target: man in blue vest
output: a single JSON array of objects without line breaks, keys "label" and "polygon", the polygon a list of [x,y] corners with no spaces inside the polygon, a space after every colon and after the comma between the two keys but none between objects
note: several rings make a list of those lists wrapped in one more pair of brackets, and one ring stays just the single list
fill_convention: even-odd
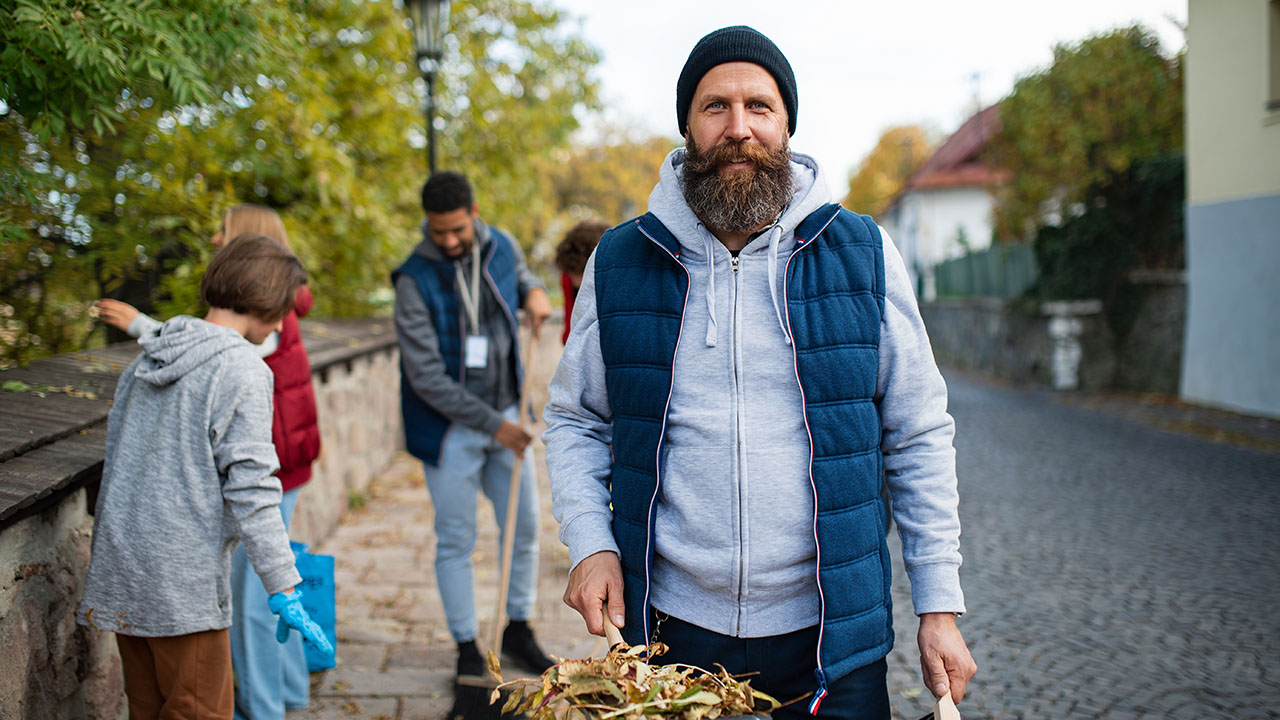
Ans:
[{"label": "man in blue vest", "polygon": [[[422,461],[434,509],[437,540],[435,568],[448,626],[459,648],[458,675],[485,675],[484,659],[476,643],[477,628],[471,558],[476,536],[477,494],[482,491],[491,500],[500,528],[504,523],[515,456],[522,455],[533,436],[521,424],[517,409],[521,380],[516,312],[522,306],[529,315],[535,337],[551,310],[545,289],[527,267],[518,244],[509,236],[481,221],[468,179],[456,172],[437,172],[423,186],[423,240],[392,276],[396,291],[395,322],[401,354],[401,396],[407,450]],[[538,673],[552,664],[536,642],[528,623],[536,599],[539,511],[538,494],[531,458],[524,456],[507,608],[510,623],[504,631],[503,652]]]},{"label": "man in blue vest", "polygon": [[694,46],[677,83],[677,118],[686,146],[666,156],[646,214],[607,231],[585,270],[565,351],[550,388],[545,440],[555,513],[573,565],[564,599],[598,635],[607,614],[631,643],[659,640],[672,648],[660,661],[725,667],[732,673],[758,672],[752,685],[785,701],[809,693],[809,701],[778,710],[774,716],[889,718],[885,657],[893,645],[882,479],[887,483],[912,588],[924,680],[934,693],[960,699],[976,668],[954,620],[965,608],[959,581],[958,498],[948,400],[900,255],[874,221],[831,204],[826,182],[814,159],[788,150],[799,108],[794,76],[787,59],[767,37],[742,25],[712,32]]}]

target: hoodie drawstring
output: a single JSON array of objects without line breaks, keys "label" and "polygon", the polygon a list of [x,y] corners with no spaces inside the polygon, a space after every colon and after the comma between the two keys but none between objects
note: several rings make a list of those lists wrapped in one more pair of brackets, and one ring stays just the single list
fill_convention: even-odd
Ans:
[{"label": "hoodie drawstring", "polygon": [[717,347],[718,329],[716,307],[715,273],[714,260],[714,246],[718,241],[700,222],[698,226],[704,238],[707,261],[707,269],[709,278],[706,298],[709,321],[705,341],[706,347]]},{"label": "hoodie drawstring", "polygon": [[[708,325],[705,343],[707,347],[717,347],[718,323],[716,308],[714,253],[715,245],[718,241],[701,223],[699,228],[704,238],[707,261],[708,285],[706,299],[708,318]],[[786,344],[790,346],[792,342],[778,299],[777,280],[779,246],[783,231],[779,224],[775,224],[769,229],[768,278],[770,293],[776,316]]]},{"label": "hoodie drawstring", "polygon": [[790,335],[779,304],[777,293],[777,273],[779,245],[783,230],[779,224],[775,224],[769,231],[769,249],[767,261],[768,265],[768,278],[771,297],[775,311],[785,342],[789,346],[793,343]]}]

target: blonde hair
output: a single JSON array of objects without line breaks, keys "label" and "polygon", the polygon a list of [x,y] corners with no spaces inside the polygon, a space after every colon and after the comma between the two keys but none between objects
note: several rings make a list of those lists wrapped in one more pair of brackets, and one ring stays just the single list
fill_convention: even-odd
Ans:
[{"label": "blonde hair", "polygon": [[289,245],[287,235],[280,216],[273,210],[264,206],[246,203],[236,205],[228,209],[224,216],[222,230],[225,244],[243,235],[261,236],[274,240],[288,249]]}]

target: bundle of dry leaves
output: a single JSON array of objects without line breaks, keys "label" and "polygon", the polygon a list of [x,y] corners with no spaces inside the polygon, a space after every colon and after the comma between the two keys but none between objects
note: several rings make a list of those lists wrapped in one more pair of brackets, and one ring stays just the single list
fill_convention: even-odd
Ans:
[{"label": "bundle of dry leaves", "polygon": [[[544,672],[540,678],[519,679],[500,684],[491,697],[491,704],[497,702],[503,690],[511,692],[501,711],[528,715],[533,720],[639,720],[643,718],[679,718],[683,720],[706,720],[770,712],[780,706],[778,702],[767,694],[751,689],[749,681],[733,678],[722,668],[716,673],[683,664],[655,666],[648,662],[668,649],[662,642],[647,646],[615,645],[603,659],[565,660]],[[489,666],[494,676],[502,680],[496,658],[489,653]]]}]

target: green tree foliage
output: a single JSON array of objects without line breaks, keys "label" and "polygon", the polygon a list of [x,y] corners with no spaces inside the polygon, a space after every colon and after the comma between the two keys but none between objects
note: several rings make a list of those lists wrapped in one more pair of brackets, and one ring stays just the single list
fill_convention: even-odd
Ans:
[{"label": "green tree foliage", "polygon": [[874,216],[880,214],[896,194],[901,191],[908,179],[930,156],[936,148],[936,141],[926,129],[917,125],[892,126],[882,133],[876,145],[861,162],[849,181],[848,191],[843,204],[852,210]]},{"label": "green tree foliage", "polygon": [[[311,0],[263,8],[248,2],[256,19],[271,17],[270,43],[219,82],[210,100],[183,103],[143,82],[120,88],[112,106],[115,134],[72,127],[41,142],[14,101],[0,124],[0,146],[13,151],[0,174],[39,176],[39,191],[3,197],[0,213],[9,212],[17,224],[0,251],[0,343],[9,360],[83,347],[93,326],[86,312],[89,302],[106,292],[163,315],[198,311],[197,286],[223,209],[237,202],[263,203],[280,211],[294,248],[311,274],[319,315],[356,315],[377,311],[389,298],[388,273],[419,239],[419,191],[426,174],[421,104],[426,88],[413,61],[412,39],[402,10],[388,0]],[[527,245],[541,239],[556,212],[546,175],[555,149],[563,146],[577,123],[574,113],[594,104],[593,51],[564,27],[566,17],[523,0],[471,2],[453,2],[451,48],[440,71],[438,127],[443,167],[459,168],[473,176],[486,218],[516,232]]]},{"label": "green tree foliage", "polygon": [[554,244],[559,239],[551,237],[559,209],[549,177],[556,171],[555,151],[567,147],[572,133],[579,127],[578,116],[598,108],[598,83],[590,73],[599,60],[598,52],[588,45],[566,13],[542,3],[513,0],[498,2],[473,1],[451,3],[451,32],[439,90],[441,120],[437,123],[443,158],[438,164],[443,169],[459,169],[472,179],[485,220],[511,231],[527,249]]},{"label": "green tree foliage", "polygon": [[102,135],[124,118],[116,106],[121,90],[129,87],[135,95],[152,98],[163,105],[211,102],[217,97],[219,77],[253,63],[265,47],[260,32],[278,18],[272,3],[239,0],[16,0],[0,20],[0,89],[7,104],[30,121],[30,130],[42,140],[69,130],[90,128]]},{"label": "green tree foliage", "polygon": [[1001,104],[1002,131],[992,142],[989,161],[1011,172],[1011,181],[997,193],[996,236],[1014,239],[1028,237],[1047,215],[1067,213],[1125,172],[1139,159],[1182,149],[1183,140],[1183,105],[1181,56],[1165,56],[1156,37],[1139,25],[1089,38],[1075,45],[1056,46],[1051,67],[1020,79]]},{"label": "green tree foliage", "polygon": [[1058,226],[1043,226],[1037,233],[1034,243],[1040,273],[1037,292],[1043,299],[1068,299],[1099,298],[1110,308],[1124,307],[1127,303],[1121,302],[1131,272],[1138,269],[1182,269],[1185,265],[1185,247],[1183,225],[1183,204],[1185,196],[1185,162],[1181,153],[1170,153],[1136,160],[1126,171],[1108,177],[1105,183],[1091,190],[1091,200],[1082,212]]},{"label": "green tree foliage", "polygon": [[102,138],[120,127],[131,105],[148,107],[210,101],[233,75],[265,57],[271,46],[263,41],[262,29],[272,24],[279,13],[274,3],[245,0],[174,0],[163,3],[146,0],[18,0],[0,18],[0,198],[0,349],[13,360],[74,348],[90,329],[84,294],[95,286],[96,271],[106,247],[88,247],[93,231],[87,216],[76,211],[88,174],[90,144],[104,146]]}]

